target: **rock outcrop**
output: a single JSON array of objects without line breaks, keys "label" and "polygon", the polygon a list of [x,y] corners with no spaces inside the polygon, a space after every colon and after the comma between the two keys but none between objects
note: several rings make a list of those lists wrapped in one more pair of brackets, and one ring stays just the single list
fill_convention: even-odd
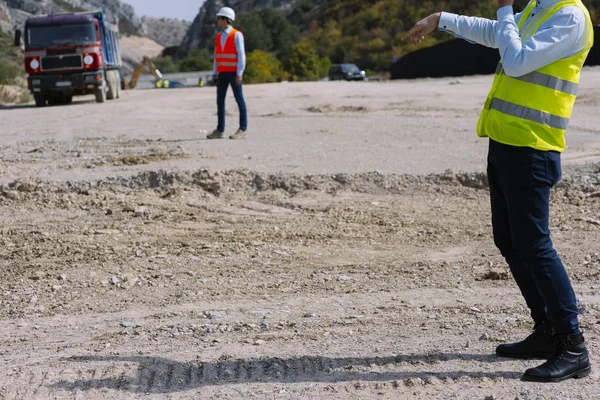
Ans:
[{"label": "rock outcrop", "polygon": [[6,33],[10,33],[10,30],[12,26],[12,18],[10,12],[10,11],[7,5],[3,3],[0,3],[0,31],[2,31]]},{"label": "rock outcrop", "polygon": [[[120,0],[11,0],[0,0],[0,5],[3,6],[0,10],[0,29],[7,33],[11,33],[16,29],[22,28],[26,19],[33,15],[64,13],[97,10],[102,10],[108,19],[113,21],[118,19],[120,28],[122,33],[139,35],[144,36],[147,32],[147,28],[140,17],[137,16],[132,6],[124,3]],[[10,16],[8,19],[2,17],[7,9]]]},{"label": "rock outcrop", "polygon": [[156,42],[166,47],[177,46],[181,43],[191,25],[191,23],[187,21],[167,18],[159,18],[161,19],[147,17],[143,17],[142,21],[147,27],[147,36]]}]

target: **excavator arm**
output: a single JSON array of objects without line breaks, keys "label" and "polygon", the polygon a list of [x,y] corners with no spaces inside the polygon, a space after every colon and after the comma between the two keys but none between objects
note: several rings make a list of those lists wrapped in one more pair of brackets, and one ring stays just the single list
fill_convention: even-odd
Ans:
[{"label": "excavator arm", "polygon": [[143,61],[136,67],[134,71],[131,79],[129,82],[125,81],[125,89],[134,89],[137,85],[140,76],[144,68],[147,68],[151,74],[159,80],[163,79],[163,75],[156,67],[150,58],[144,56]]}]

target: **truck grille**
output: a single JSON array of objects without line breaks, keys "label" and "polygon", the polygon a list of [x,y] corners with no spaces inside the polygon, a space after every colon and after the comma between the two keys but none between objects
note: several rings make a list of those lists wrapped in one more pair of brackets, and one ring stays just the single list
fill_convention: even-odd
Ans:
[{"label": "truck grille", "polygon": [[52,70],[65,69],[82,68],[82,60],[81,55],[70,55],[68,56],[46,57],[41,58],[41,62],[42,70],[45,71]]},{"label": "truck grille", "polygon": [[55,56],[73,54],[77,54],[77,49],[73,48],[74,49],[50,49],[46,50],[47,57],[48,56]]}]

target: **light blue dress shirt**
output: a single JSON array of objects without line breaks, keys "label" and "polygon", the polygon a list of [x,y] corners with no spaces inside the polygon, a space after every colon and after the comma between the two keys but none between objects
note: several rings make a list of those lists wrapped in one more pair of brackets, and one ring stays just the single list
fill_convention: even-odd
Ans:
[{"label": "light blue dress shirt", "polygon": [[[242,33],[238,31],[234,37],[235,41],[235,45],[238,57],[237,75],[242,77],[245,70],[246,64],[246,59],[244,38]],[[226,30],[222,31],[221,40],[221,46],[224,47],[228,36],[234,28],[230,25]],[[213,68],[213,75],[217,75],[216,60],[216,53]]]},{"label": "light blue dress shirt", "polygon": [[525,29],[531,19],[545,8],[559,2],[561,0],[533,0],[537,3],[530,15],[514,14],[511,6],[501,7],[497,13],[497,21],[489,20],[484,18],[461,16],[445,12],[441,14],[438,28],[443,31],[448,32],[459,38],[493,48],[498,48],[506,75],[514,77],[519,77],[534,71],[561,59],[573,56],[584,50],[587,46],[587,29],[589,28],[582,10],[574,6],[564,7],[544,22],[534,36],[523,43],[520,36],[517,24],[521,18],[528,18],[523,27]]}]

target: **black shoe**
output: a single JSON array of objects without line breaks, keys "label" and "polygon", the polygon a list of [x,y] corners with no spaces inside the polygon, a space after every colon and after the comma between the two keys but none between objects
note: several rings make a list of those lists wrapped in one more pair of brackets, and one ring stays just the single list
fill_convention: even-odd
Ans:
[{"label": "black shoe", "polygon": [[515,343],[499,345],[496,349],[496,354],[501,357],[515,358],[520,359],[548,359],[554,354],[556,347],[556,340],[552,326],[549,321],[540,321],[535,324],[533,333],[523,341]]},{"label": "black shoe", "polygon": [[583,378],[591,374],[591,367],[588,352],[584,343],[584,338],[582,334],[576,334],[572,335],[564,335],[558,336],[558,342],[555,353],[550,359],[540,366],[527,370],[523,376],[523,380],[535,382],[560,382],[572,378]]}]

